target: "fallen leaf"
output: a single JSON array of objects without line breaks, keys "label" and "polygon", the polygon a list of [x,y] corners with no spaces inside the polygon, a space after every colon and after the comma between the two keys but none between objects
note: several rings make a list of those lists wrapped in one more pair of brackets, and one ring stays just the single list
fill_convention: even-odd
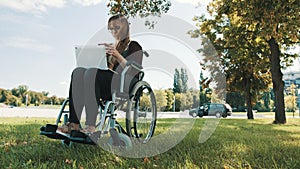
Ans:
[{"label": "fallen leaf", "polygon": [[144,158],[143,163],[145,164],[150,163],[150,162],[149,158],[145,157],[147,158]]},{"label": "fallen leaf", "polygon": [[5,152],[9,152],[9,147],[7,146],[5,146],[4,150]]},{"label": "fallen leaf", "polygon": [[119,157],[115,157],[115,160],[116,162],[120,162],[121,161]]},{"label": "fallen leaf", "polygon": [[70,165],[74,162],[73,161],[68,159],[66,159],[65,162],[66,163]]},{"label": "fallen leaf", "polygon": [[159,160],[160,158],[160,156],[154,156],[154,158],[153,156],[154,160]]}]

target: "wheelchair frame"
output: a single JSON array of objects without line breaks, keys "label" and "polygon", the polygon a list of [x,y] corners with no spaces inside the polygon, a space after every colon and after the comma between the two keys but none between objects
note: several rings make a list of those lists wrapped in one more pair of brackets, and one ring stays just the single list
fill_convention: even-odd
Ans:
[{"label": "wheelchair frame", "polygon": [[[110,145],[115,146],[131,147],[133,139],[138,140],[137,143],[146,143],[150,140],[154,133],[156,124],[157,114],[156,103],[155,96],[150,86],[147,82],[143,81],[144,74],[145,73],[141,71],[143,67],[134,62],[128,61],[126,64],[126,66],[121,73],[120,96],[120,103],[116,105],[117,95],[116,91],[113,92],[111,101],[106,101],[105,106],[99,106],[99,121],[96,125],[96,132],[90,135],[86,135],[78,131],[71,131],[71,134],[62,133],[58,131],[56,131],[59,124],[62,123],[61,118],[64,117],[63,123],[66,124],[68,121],[68,117],[69,111],[64,110],[69,103],[69,99],[66,99],[63,103],[57,118],[55,125],[51,124],[46,124],[46,126],[42,126],[40,130],[40,134],[54,139],[58,139],[62,140],[62,143],[68,146],[71,146],[73,142],[96,145],[99,141],[100,138],[109,133],[110,133],[110,137],[107,143]],[[133,85],[132,89],[128,95],[128,99],[121,98],[124,94],[125,78],[126,74],[130,68],[132,68],[139,71],[138,76],[138,81]],[[140,97],[144,94],[143,92],[144,88],[148,90],[151,104],[151,108],[150,109],[152,114],[148,113],[148,109],[144,112],[140,112],[139,107]],[[115,109],[116,111],[120,105],[124,105],[124,103],[127,103],[126,116],[126,130],[120,125],[116,119],[117,113],[115,113]],[[138,118],[142,117],[147,118],[147,116],[151,118],[151,120],[146,133],[142,133],[142,129],[140,130],[137,128],[140,127]],[[142,52],[149,58],[149,54],[145,51]],[[132,113],[131,108],[134,108]],[[148,122],[140,124],[145,124]]]}]

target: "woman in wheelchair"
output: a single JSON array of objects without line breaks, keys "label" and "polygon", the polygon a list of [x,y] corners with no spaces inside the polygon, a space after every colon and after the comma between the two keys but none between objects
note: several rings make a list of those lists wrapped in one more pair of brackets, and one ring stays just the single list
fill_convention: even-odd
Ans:
[{"label": "woman in wheelchair", "polygon": [[[71,82],[69,92],[69,110],[70,112],[68,121],[69,122],[57,128],[58,131],[65,133],[71,133],[72,130],[79,130],[84,133],[89,134],[93,133],[95,130],[95,125],[99,106],[102,101],[111,100],[112,98],[112,90],[119,85],[114,84],[115,82],[120,83],[117,76],[114,72],[121,73],[126,64],[127,61],[133,61],[141,65],[143,52],[141,47],[138,42],[130,40],[129,29],[129,24],[126,18],[121,15],[114,15],[108,21],[108,29],[116,40],[115,45],[104,43],[98,45],[105,45],[108,58],[108,62],[109,68],[113,70],[113,71],[94,68],[85,69],[80,67],[73,70],[71,78]],[[86,118],[85,128],[81,129],[80,126],[80,122],[82,111],[85,106]]]}]

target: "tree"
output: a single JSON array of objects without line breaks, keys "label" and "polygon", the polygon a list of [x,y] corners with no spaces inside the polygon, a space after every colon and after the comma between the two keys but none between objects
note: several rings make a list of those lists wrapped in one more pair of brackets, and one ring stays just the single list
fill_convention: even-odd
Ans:
[{"label": "tree", "polygon": [[199,107],[200,99],[199,94],[200,96],[200,92],[201,91],[197,90],[190,89],[189,91],[191,94],[192,99],[192,103],[191,108],[194,108]]},{"label": "tree", "polygon": [[[108,4],[107,5],[109,12],[110,16],[111,15],[121,14],[129,18],[130,17],[140,16],[141,18],[145,18],[149,16],[159,16],[159,17],[163,14],[168,12],[170,8],[171,4],[171,1],[167,0],[150,0],[152,1],[144,0],[135,1],[133,0],[109,0]],[[144,25],[150,29],[153,29],[156,23],[157,22],[153,21],[146,20]]]},{"label": "tree", "polygon": [[141,110],[145,110],[146,108],[150,107],[151,103],[150,101],[150,97],[146,95],[142,95],[142,97],[140,99],[140,108]]},{"label": "tree", "polygon": [[[228,29],[228,18],[229,20],[229,26],[232,24],[237,27],[234,34],[230,34],[234,37],[245,33],[248,35],[254,33],[256,38],[255,40],[251,42],[251,45],[255,47],[255,43],[259,42],[259,44],[265,44],[258,52],[268,54],[260,56],[269,59],[274,92],[275,96],[275,119],[274,123],[286,123],[286,116],[285,118],[283,90],[284,85],[282,78],[281,66],[285,67],[290,65],[292,58],[298,56],[295,54],[291,54],[289,49],[299,42],[300,14],[300,5],[297,0],[287,1],[289,2],[281,0],[275,1],[268,0],[263,2],[258,0],[248,1],[236,0],[238,1],[222,0],[214,0],[207,8],[213,19],[209,19],[207,23],[206,28],[210,29],[212,25],[218,25],[219,27],[213,27],[213,31],[220,32],[220,28],[224,30]],[[229,49],[236,47],[228,41],[227,45]],[[244,27],[247,29],[237,29]],[[216,36],[216,34],[212,34],[212,36]],[[247,56],[246,54],[241,56]],[[200,27],[205,28],[205,26]]]},{"label": "tree", "polygon": [[237,111],[245,111],[245,101],[244,96],[242,96],[241,92],[228,92],[226,95],[226,102],[230,105],[231,105],[232,108]]},{"label": "tree", "polygon": [[43,96],[47,97],[49,94],[50,93],[46,91],[42,91]]},{"label": "tree", "polygon": [[181,97],[180,100],[181,98],[180,102],[181,102],[180,106],[180,110],[187,110],[191,109],[193,104],[193,99],[192,94],[190,91],[186,93],[181,93]]},{"label": "tree", "polygon": [[166,91],[165,89],[167,103],[166,106],[165,111],[172,111],[172,110],[174,103],[174,95],[172,89],[167,89]]},{"label": "tree", "polygon": [[34,106],[39,106],[43,101],[44,100],[44,96],[43,93],[31,91],[29,91],[28,94],[29,95],[28,100],[29,98],[28,102],[31,102],[29,103],[36,105]]},{"label": "tree", "polygon": [[0,87],[0,102],[6,102],[7,98],[11,96],[12,94],[9,90],[1,89]]},{"label": "tree", "polygon": [[21,101],[20,98],[17,97],[13,95],[8,95],[5,102],[4,103],[8,105],[16,106],[20,106],[21,105]]},{"label": "tree", "polygon": [[295,112],[296,108],[297,110],[296,95],[296,86],[295,84],[291,84],[291,86],[287,89],[288,93],[286,96],[285,102],[286,108],[286,110],[291,112]]},{"label": "tree", "polygon": [[133,0],[109,0],[107,6],[109,9],[109,13],[114,15],[117,14],[122,14],[126,16],[129,16],[134,17],[137,15],[139,15],[143,17],[146,17],[150,15],[157,16],[159,16],[164,13],[167,13],[170,8],[171,4],[171,2],[167,0],[150,0],[152,1],[144,0],[135,1]]},{"label": "tree", "polygon": [[179,72],[179,69],[175,68],[174,78],[173,85],[173,92],[176,93],[186,93],[188,90],[188,83],[187,85],[188,79],[187,70],[183,68],[182,67]]},{"label": "tree", "polygon": [[270,90],[265,92],[264,91],[262,98],[264,109],[263,111],[269,112],[269,110],[270,112],[273,106],[272,101],[272,96],[271,98],[272,94],[272,91]]},{"label": "tree", "polygon": [[203,106],[205,104],[210,102],[211,100],[212,99],[208,96],[210,95],[212,90],[209,87],[210,82],[211,84],[211,79],[207,78],[209,77],[204,78],[202,70],[200,73],[199,82],[199,106]]},{"label": "tree", "polygon": [[185,93],[188,91],[188,83],[187,85],[188,79],[187,70],[183,68],[181,68],[180,71],[180,77],[182,85],[181,89],[182,87],[182,92]]},{"label": "tree", "polygon": [[182,82],[179,70],[176,68],[175,71],[174,75],[173,90],[174,93],[182,93]]},{"label": "tree", "polygon": [[155,98],[156,98],[156,102],[157,110],[160,111],[164,111],[166,106],[167,106],[167,102],[166,98],[167,100],[166,94],[164,90],[154,90]]},{"label": "tree", "polygon": [[17,96],[15,97],[20,97],[19,89],[15,88],[14,87],[11,91],[12,95]]},{"label": "tree", "polygon": [[181,102],[182,94],[180,93],[175,93],[175,111],[180,111],[181,109]]},{"label": "tree", "polygon": [[[224,16],[220,19],[216,17],[212,20],[203,18],[198,18],[202,23],[200,30],[212,43],[216,49],[217,55],[207,55],[211,49],[204,48],[203,53],[208,56],[206,60],[211,59],[211,57],[219,58],[222,64],[217,66],[213,64],[206,67],[214,72],[217,72],[219,66],[226,75],[226,80],[227,92],[242,92],[246,102],[247,108],[247,115],[248,119],[253,119],[252,109],[256,96],[260,90],[267,90],[268,85],[270,82],[267,59],[263,57],[264,52],[259,49],[265,45],[257,39],[255,31],[247,31],[247,25],[240,25],[237,21],[238,19],[234,17],[230,18]],[[242,33],[236,34],[239,30]],[[206,43],[204,46],[208,46]]]},{"label": "tree", "polygon": [[29,87],[25,85],[19,85],[16,89],[12,89],[12,91],[15,96],[20,98],[23,104],[24,103],[26,102],[26,95],[28,91]]}]

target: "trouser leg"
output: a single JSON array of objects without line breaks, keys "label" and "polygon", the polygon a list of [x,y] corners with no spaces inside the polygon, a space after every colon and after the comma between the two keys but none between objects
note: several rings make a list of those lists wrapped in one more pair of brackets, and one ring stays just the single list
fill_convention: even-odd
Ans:
[{"label": "trouser leg", "polygon": [[107,100],[111,100],[111,81],[113,74],[111,71],[95,69],[92,68],[87,70],[84,76],[84,80],[85,82],[84,86],[85,90],[85,100],[86,120],[86,125],[95,125],[98,112],[99,105],[100,103],[100,99]]},{"label": "trouser leg", "polygon": [[84,97],[86,114],[86,125],[90,125],[94,126],[96,122],[96,119],[98,111],[98,101],[96,100],[100,99],[96,97],[95,90],[95,82],[97,73],[97,69],[96,68],[92,68],[87,70],[84,75],[84,89],[85,93]]},{"label": "trouser leg", "polygon": [[84,92],[84,76],[86,69],[82,68],[75,68],[72,73],[70,86],[69,93],[69,109],[70,113],[69,118],[69,122],[71,122],[79,124],[79,123],[84,105],[84,96],[83,98]]}]

